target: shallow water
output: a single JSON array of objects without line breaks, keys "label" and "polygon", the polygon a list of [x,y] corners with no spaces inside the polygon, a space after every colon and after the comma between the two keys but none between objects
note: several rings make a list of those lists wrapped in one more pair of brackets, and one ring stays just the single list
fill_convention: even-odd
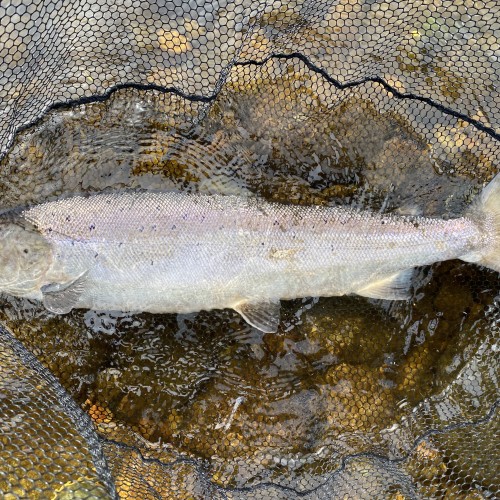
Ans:
[{"label": "shallow water", "polygon": [[[181,315],[120,314],[77,311],[58,317],[31,301],[4,296],[0,317],[59,379],[73,397],[93,415],[104,414],[106,419],[132,431],[150,446],[163,447],[204,463],[211,482],[222,487],[239,488],[269,482],[301,491],[319,487],[347,456],[371,451],[391,455],[414,444],[414,437],[389,436],[422,402],[442,393],[457,377],[480,347],[491,336],[492,322],[486,313],[498,293],[498,273],[452,260],[418,271],[412,301],[397,304],[358,297],[307,298],[283,303],[282,320],[278,334],[264,334],[252,328],[230,310]],[[159,189],[250,194],[281,202],[347,205],[379,211],[418,209],[429,215],[451,216],[460,214],[490,172],[465,173],[450,177],[442,175],[419,136],[409,132],[400,119],[378,113],[370,104],[351,98],[338,108],[312,112],[294,95],[288,102],[261,87],[261,94],[224,92],[202,122],[182,126],[195,111],[176,97],[145,95],[132,91],[115,93],[109,101],[51,113],[37,127],[20,135],[11,153],[2,162],[1,193],[5,208],[38,202],[73,193],[121,189]],[[436,467],[448,470],[448,456],[457,444],[452,441],[433,452]]]}]

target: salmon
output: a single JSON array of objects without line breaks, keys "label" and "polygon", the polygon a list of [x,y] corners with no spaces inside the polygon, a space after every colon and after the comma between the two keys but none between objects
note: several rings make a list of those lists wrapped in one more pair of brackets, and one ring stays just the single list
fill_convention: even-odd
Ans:
[{"label": "salmon", "polygon": [[0,221],[0,290],[8,294],[42,301],[45,307],[54,313],[65,314],[74,308],[153,313],[186,313],[204,310],[231,308],[240,313],[248,323],[264,332],[275,332],[279,324],[280,300],[311,296],[338,296],[348,294],[391,300],[409,299],[414,268],[450,259],[461,259],[500,271],[500,177],[499,173],[483,191],[462,217],[449,220],[435,218],[372,213],[336,207],[297,206],[274,203],[251,197],[188,194],[167,192],[124,192],[71,197],[5,213]]}]

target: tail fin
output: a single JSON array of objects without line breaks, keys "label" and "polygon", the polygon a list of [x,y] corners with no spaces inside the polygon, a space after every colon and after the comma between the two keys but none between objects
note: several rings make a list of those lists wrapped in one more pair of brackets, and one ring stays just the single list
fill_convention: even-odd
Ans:
[{"label": "tail fin", "polygon": [[484,189],[479,198],[472,206],[468,212],[468,216],[472,219],[477,221],[489,234],[491,243],[480,254],[476,254],[474,261],[481,265],[485,266],[500,272],[500,172],[493,179]]}]

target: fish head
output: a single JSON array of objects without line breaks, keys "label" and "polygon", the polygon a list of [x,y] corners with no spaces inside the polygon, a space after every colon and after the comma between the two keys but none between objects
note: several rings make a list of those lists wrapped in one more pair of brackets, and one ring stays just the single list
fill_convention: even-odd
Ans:
[{"label": "fish head", "polygon": [[52,258],[52,250],[50,244],[43,235],[32,226],[21,220],[16,221],[8,220],[0,220],[0,291],[19,296],[29,296],[39,289],[44,276],[51,264]]}]

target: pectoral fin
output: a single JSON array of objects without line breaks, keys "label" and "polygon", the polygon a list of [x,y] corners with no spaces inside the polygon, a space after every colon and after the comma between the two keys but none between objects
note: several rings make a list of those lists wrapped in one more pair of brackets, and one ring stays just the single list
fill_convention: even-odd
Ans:
[{"label": "pectoral fin", "polygon": [[233,308],[251,325],[265,333],[273,333],[277,331],[280,319],[280,300],[269,300],[267,301],[253,302],[243,301],[234,307]]},{"label": "pectoral fin", "polygon": [[372,298],[391,300],[405,300],[411,297],[411,289],[412,278],[414,273],[414,269],[408,269],[374,282],[355,292],[359,295]]},{"label": "pectoral fin", "polygon": [[43,303],[46,309],[57,314],[65,314],[71,311],[76,304],[84,289],[87,276],[87,271],[73,281],[61,284],[55,283],[46,285],[41,288],[43,295]]}]

